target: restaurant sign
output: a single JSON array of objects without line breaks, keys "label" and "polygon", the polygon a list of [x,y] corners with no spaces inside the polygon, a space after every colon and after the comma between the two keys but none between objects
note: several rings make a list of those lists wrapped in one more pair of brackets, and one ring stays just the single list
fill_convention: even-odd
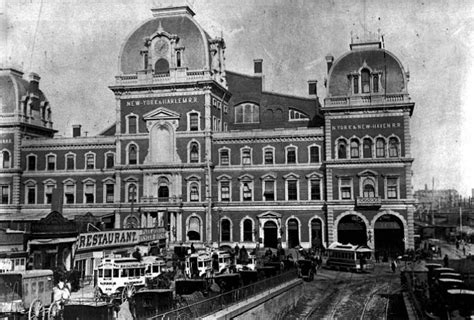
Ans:
[{"label": "restaurant sign", "polygon": [[118,230],[98,232],[80,234],[76,242],[76,246],[77,250],[94,249],[109,247],[115,247],[135,245],[141,242],[154,241],[167,238],[164,228],[147,228],[145,229],[136,229]]}]

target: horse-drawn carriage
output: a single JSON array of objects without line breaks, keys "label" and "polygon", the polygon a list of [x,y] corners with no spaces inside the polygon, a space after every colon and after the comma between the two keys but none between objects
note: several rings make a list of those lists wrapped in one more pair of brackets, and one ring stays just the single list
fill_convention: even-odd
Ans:
[{"label": "horse-drawn carriage", "polygon": [[46,315],[50,319],[54,319],[62,307],[58,302],[53,302],[53,271],[49,270],[29,270],[27,271],[0,273],[0,317],[22,317],[27,316],[29,320],[36,319],[46,319]]}]

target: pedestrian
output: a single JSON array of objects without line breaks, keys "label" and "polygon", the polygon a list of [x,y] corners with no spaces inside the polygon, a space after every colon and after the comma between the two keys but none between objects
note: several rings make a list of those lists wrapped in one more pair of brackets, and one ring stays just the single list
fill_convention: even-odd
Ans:
[{"label": "pedestrian", "polygon": [[449,267],[449,259],[447,254],[446,253],[443,259],[444,265],[444,267]]},{"label": "pedestrian", "polygon": [[393,259],[391,263],[391,269],[393,273],[395,273],[397,266],[397,265],[394,259]]},{"label": "pedestrian", "polygon": [[197,251],[196,250],[194,246],[192,242],[190,249],[191,250],[191,254],[193,254]]}]

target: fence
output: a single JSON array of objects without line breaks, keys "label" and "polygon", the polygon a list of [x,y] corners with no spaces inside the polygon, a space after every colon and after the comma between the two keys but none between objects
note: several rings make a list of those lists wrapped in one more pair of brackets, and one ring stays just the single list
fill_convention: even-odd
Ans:
[{"label": "fence", "polygon": [[291,280],[297,278],[297,273],[295,269],[272,277],[270,277],[252,284],[200,301],[150,318],[151,319],[167,320],[174,319],[193,319],[214,313],[238,302],[244,301],[266,290]]}]

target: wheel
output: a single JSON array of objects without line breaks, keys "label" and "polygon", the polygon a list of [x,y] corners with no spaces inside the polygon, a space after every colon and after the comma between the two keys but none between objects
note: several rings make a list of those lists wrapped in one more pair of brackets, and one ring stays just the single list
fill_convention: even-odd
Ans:
[{"label": "wheel", "polygon": [[94,289],[94,301],[97,302],[102,300],[102,295],[103,297],[102,291],[97,285]]},{"label": "wheel", "polygon": [[40,299],[37,298],[31,302],[29,310],[28,317],[29,320],[33,320],[44,319],[45,317],[45,310],[43,305]]},{"label": "wheel", "polygon": [[57,303],[53,303],[50,307],[48,313],[48,320],[59,319],[60,312],[59,305]]},{"label": "wheel", "polygon": [[127,284],[127,285],[122,291],[122,302],[124,302],[129,299],[136,293],[136,289],[133,284]]}]

